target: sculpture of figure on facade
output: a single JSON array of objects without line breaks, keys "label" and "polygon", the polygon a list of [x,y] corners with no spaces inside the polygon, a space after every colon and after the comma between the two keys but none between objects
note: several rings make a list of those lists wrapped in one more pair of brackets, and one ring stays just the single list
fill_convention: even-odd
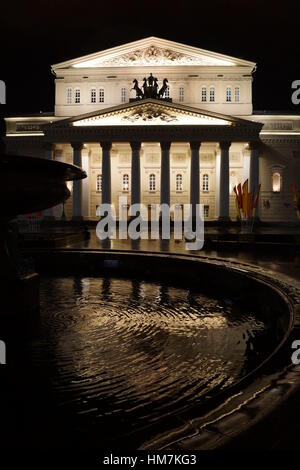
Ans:
[{"label": "sculpture of figure on facade", "polygon": [[158,79],[151,74],[148,78],[144,77],[142,86],[140,89],[137,78],[133,80],[134,86],[132,89],[136,92],[136,99],[144,99],[148,98],[157,99],[161,99],[165,97],[166,91],[168,87],[168,80],[166,77],[163,81],[163,85],[159,90]]},{"label": "sculpture of figure on facade", "polygon": [[133,90],[135,90],[136,94],[136,98],[140,99],[144,98],[144,94],[142,90],[141,91],[141,87],[140,89],[138,85],[138,80],[136,79],[133,80],[134,86],[132,89]]},{"label": "sculpture of figure on facade", "polygon": [[153,97],[156,98],[158,98],[158,88],[159,90],[158,79],[156,78],[154,78],[153,89],[152,88],[153,93]]},{"label": "sculpture of figure on facade", "polygon": [[163,98],[166,93],[168,86],[168,80],[169,79],[165,78],[163,80],[163,85],[159,91],[158,96],[158,98]]},{"label": "sculpture of figure on facade", "polygon": [[148,78],[144,77],[143,82],[142,89],[143,87],[143,98],[149,98],[150,96],[150,92],[149,87],[147,83],[147,79]]},{"label": "sculpture of figure on facade", "polygon": [[149,88],[152,88],[154,82],[154,78],[151,72],[150,75],[148,78],[148,84]]}]

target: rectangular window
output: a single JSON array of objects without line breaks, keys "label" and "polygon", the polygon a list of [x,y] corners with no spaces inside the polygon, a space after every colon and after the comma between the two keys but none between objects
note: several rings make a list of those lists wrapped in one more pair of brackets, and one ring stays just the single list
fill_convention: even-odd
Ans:
[{"label": "rectangular window", "polygon": [[156,179],[155,174],[150,174],[149,179],[149,191],[155,191],[156,189]]},{"label": "rectangular window", "polygon": [[78,104],[80,103],[80,89],[77,88],[75,91],[75,103]]},{"label": "rectangular window", "polygon": [[204,208],[204,218],[208,218],[209,216],[209,205],[204,205],[203,210]]},{"label": "rectangular window", "polygon": [[235,102],[239,102],[240,100],[240,89],[239,87],[235,87]]},{"label": "rectangular window", "polygon": [[209,190],[209,175],[207,174],[203,174],[202,179],[202,191],[204,192],[208,192]]},{"label": "rectangular window", "polygon": [[102,190],[102,175],[100,174],[98,174],[96,180],[96,191],[101,192]]},{"label": "rectangular window", "polygon": [[99,101],[100,103],[104,103],[104,90],[105,89],[101,88],[99,90]]},{"label": "rectangular window", "polygon": [[202,102],[206,102],[207,100],[207,92],[206,87],[202,87]]},{"label": "rectangular window", "polygon": [[123,176],[122,187],[122,191],[127,192],[129,191],[129,176],[128,174],[124,174]]},{"label": "rectangular window", "polygon": [[214,87],[210,87],[210,102],[214,102],[215,100],[215,89]]},{"label": "rectangular window", "polygon": [[184,101],[184,89],[185,88],[181,87],[179,89],[179,101],[182,102]]},{"label": "rectangular window", "polygon": [[94,88],[92,89],[91,90],[91,103],[96,103],[96,89]]},{"label": "rectangular window", "polygon": [[67,104],[72,104],[72,88],[67,88],[66,98]]},{"label": "rectangular window", "polygon": [[123,87],[121,89],[121,101],[122,103],[126,102],[126,89],[127,88]]},{"label": "rectangular window", "polygon": [[231,88],[229,87],[227,87],[226,90],[226,102],[231,102],[232,100]]},{"label": "rectangular window", "polygon": [[165,98],[170,98],[170,88],[168,85],[167,88],[165,92]]}]

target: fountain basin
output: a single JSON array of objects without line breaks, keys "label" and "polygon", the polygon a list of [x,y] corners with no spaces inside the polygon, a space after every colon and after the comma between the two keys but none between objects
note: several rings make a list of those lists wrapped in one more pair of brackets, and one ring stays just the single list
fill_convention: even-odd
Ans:
[{"label": "fountain basin", "polygon": [[70,193],[65,182],[73,180],[79,180],[85,178],[86,174],[81,168],[68,164],[56,161],[30,157],[14,155],[2,155],[0,157],[0,171],[2,178],[0,190],[0,197],[2,202],[1,219],[13,218],[20,214],[24,214],[43,210],[63,202],[69,197]]},{"label": "fountain basin", "polygon": [[[42,305],[41,311],[42,335],[37,338],[29,355],[29,373],[39,378],[39,370],[47,371],[47,384],[33,382],[39,397],[51,389],[51,416],[45,411],[38,433],[42,440],[55,447],[63,435],[69,446],[108,448],[137,448],[160,449],[186,441],[189,450],[204,447],[186,438],[195,434],[193,420],[204,428],[213,418],[217,423],[222,415],[240,408],[244,398],[250,394],[255,397],[268,385],[267,367],[276,365],[292,329],[295,314],[288,293],[269,277],[261,275],[239,265],[189,256],[131,252],[97,252],[78,250],[37,250],[34,255],[41,275]],[[220,434],[210,429],[205,435],[220,443]],[[265,414],[272,402],[264,403]],[[248,414],[239,413],[245,421]],[[49,429],[57,432],[47,435]]]}]

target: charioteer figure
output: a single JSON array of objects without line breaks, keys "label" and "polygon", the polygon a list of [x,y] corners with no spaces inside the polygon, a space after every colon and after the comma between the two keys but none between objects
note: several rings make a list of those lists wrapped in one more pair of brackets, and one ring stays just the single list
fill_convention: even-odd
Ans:
[{"label": "charioteer figure", "polygon": [[165,97],[168,86],[168,79],[164,77],[162,86],[159,90],[159,86],[157,77],[154,77],[151,72],[148,78],[144,77],[142,86],[140,89],[137,78],[133,80],[134,86],[132,89],[136,91],[136,96],[135,100],[150,98],[155,99],[165,99],[171,102],[171,99]]}]

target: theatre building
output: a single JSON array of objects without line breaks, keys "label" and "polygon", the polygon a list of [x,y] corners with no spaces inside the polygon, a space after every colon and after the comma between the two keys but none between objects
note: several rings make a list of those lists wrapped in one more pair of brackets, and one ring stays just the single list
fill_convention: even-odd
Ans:
[{"label": "theatre building", "polygon": [[[72,219],[96,219],[96,208],[103,202],[113,204],[119,217],[119,198],[127,195],[128,204],[141,202],[147,206],[149,213],[162,203],[174,204],[179,211],[185,203],[204,204],[204,214],[207,220],[236,218],[234,187],[248,179],[250,192],[255,193],[260,183],[261,187],[258,215],[262,221],[297,221],[293,201],[292,185],[300,190],[300,116],[253,111],[252,89],[256,63],[153,37],[137,41],[53,65],[52,70],[55,80],[55,105],[53,113],[10,117],[6,119],[6,138],[7,152],[58,160],[82,166],[89,177],[70,186],[71,196],[65,206],[66,217]],[[57,206],[45,212],[44,216],[61,218],[63,207]],[[127,203],[121,209],[127,210]]]}]

